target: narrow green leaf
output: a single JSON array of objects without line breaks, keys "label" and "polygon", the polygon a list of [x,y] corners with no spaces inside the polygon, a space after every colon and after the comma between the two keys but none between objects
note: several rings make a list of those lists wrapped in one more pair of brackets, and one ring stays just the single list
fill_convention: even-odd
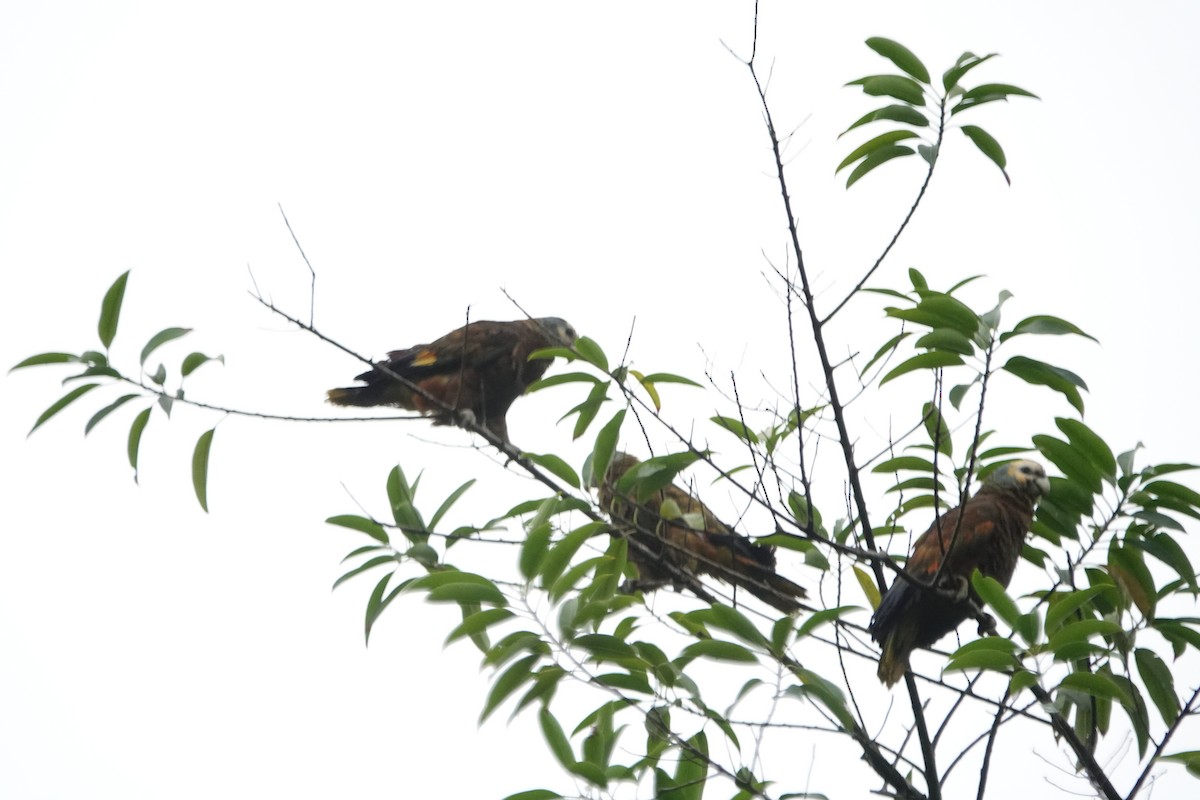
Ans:
[{"label": "narrow green leaf", "polygon": [[485,704],[480,716],[480,723],[484,722],[505,699],[533,677],[532,668],[542,656],[536,653],[513,662],[504,672],[497,677],[486,699]]},{"label": "narrow green leaf", "polygon": [[190,328],[171,327],[161,331],[149,340],[141,352],[140,363],[143,366],[152,352],[162,345],[168,342],[181,337],[191,332]]},{"label": "narrow green leaf", "polygon": [[577,764],[568,739],[559,723],[547,707],[543,707],[539,712],[539,723],[544,737],[551,751],[563,767],[570,770]]},{"label": "narrow green leaf", "polygon": [[855,576],[869,603],[872,610],[878,609],[881,599],[881,594],[873,578],[864,570],[856,564],[853,568]]},{"label": "narrow green leaf", "polygon": [[1139,551],[1131,547],[1120,547],[1115,539],[1109,549],[1108,571],[1114,580],[1125,592],[1144,617],[1149,619],[1153,618],[1157,600],[1157,593],[1154,580]]},{"label": "narrow green leaf", "polygon": [[518,564],[520,572],[526,581],[531,581],[539,572],[544,562],[552,532],[550,524],[542,524],[534,527],[529,531],[524,542],[521,547]]},{"label": "narrow green leaf", "polygon": [[710,418],[710,420],[720,427],[725,429],[732,433],[744,442],[755,444],[759,443],[759,438],[756,433],[748,428],[738,419],[730,417],[717,415]]},{"label": "narrow green leaf", "polygon": [[1064,395],[1070,404],[1082,414],[1084,410],[1082,398],[1078,389],[1088,389],[1082,378],[1067,370],[1022,356],[1014,356],[1001,368],[1032,385],[1044,385]]},{"label": "narrow green leaf", "polygon": [[917,56],[910,50],[894,40],[881,37],[871,37],[866,40],[866,44],[873,50],[890,61],[901,70],[922,83],[929,84],[930,80],[929,72]]},{"label": "narrow green leaf", "polygon": [[1044,623],[1044,631],[1047,636],[1054,635],[1067,619],[1103,590],[1103,587],[1090,587],[1085,589],[1052,595],[1049,602]]},{"label": "narrow green leaf", "polygon": [[997,55],[994,53],[981,57],[966,51],[956,62],[955,66],[945,72],[943,76],[943,87],[945,91],[950,92],[966,73]]},{"label": "narrow green leaf", "polygon": [[1078,484],[1094,495],[1102,491],[1102,478],[1094,463],[1086,454],[1065,441],[1046,435],[1039,434],[1032,437],[1032,442],[1042,455],[1061,470],[1066,478]]},{"label": "narrow green leaf", "polygon": [[620,432],[626,413],[626,409],[621,409],[603,426],[597,435],[591,456],[590,465],[590,470],[585,467],[585,472],[590,472],[588,483],[592,486],[600,486],[615,452]]},{"label": "narrow green leaf", "polygon": [[1138,648],[1135,652],[1135,658],[1139,673],[1152,701],[1157,708],[1165,724],[1169,727],[1175,723],[1180,711],[1180,702],[1175,690],[1172,670],[1154,652],[1144,648]]},{"label": "narrow green leaf", "polygon": [[531,393],[546,388],[559,385],[578,382],[594,384],[602,382],[601,379],[588,373],[578,372],[571,372],[569,373],[559,374],[538,380],[532,384],[527,388],[526,393]]},{"label": "narrow green leaf", "polygon": [[1130,698],[1120,685],[1115,682],[1107,674],[1082,671],[1076,671],[1066,676],[1060,684],[1059,688],[1077,690],[1091,696],[1102,698],[1114,699],[1126,704],[1130,702]]},{"label": "narrow green leaf", "polygon": [[847,178],[846,187],[848,189],[861,178],[877,167],[893,159],[914,154],[914,150],[908,146],[900,145],[892,145],[876,150],[866,157],[851,173]]},{"label": "narrow green leaf", "polygon": [[949,328],[937,328],[922,337],[915,342],[915,346],[931,350],[948,351],[968,356],[974,355],[975,347],[971,339],[956,330]]},{"label": "narrow green leaf", "polygon": [[364,638],[365,644],[369,645],[369,638],[374,625],[384,611],[396,597],[400,595],[405,586],[403,583],[395,588],[384,597],[384,593],[395,572],[384,575],[377,584],[368,600],[365,614],[364,627]]},{"label": "narrow green leaf", "polygon": [[860,159],[897,142],[917,137],[916,132],[905,130],[894,130],[879,135],[862,144],[856,148],[842,160],[835,170],[836,174]]},{"label": "narrow green leaf", "polygon": [[427,598],[430,602],[479,603],[487,603],[497,606],[506,606],[507,602],[500,590],[493,584],[482,584],[470,582],[454,582],[437,586],[429,590]]},{"label": "narrow green leaf", "polygon": [[900,456],[883,462],[871,469],[872,473],[891,473],[903,470],[908,470],[935,473],[936,469],[934,463],[930,460],[915,456]]},{"label": "narrow green leaf", "polygon": [[736,609],[717,602],[709,607],[706,622],[710,625],[730,632],[748,643],[764,647],[768,645],[766,638],[746,616]]},{"label": "narrow green leaf", "polygon": [[135,484],[138,480],[138,457],[141,437],[151,414],[152,406],[140,412],[131,425],[128,439],[127,452],[129,462],[134,471]]},{"label": "narrow green leaf", "polygon": [[351,529],[364,533],[384,544],[389,544],[389,537],[382,525],[371,519],[356,515],[339,515],[326,518],[326,523]]},{"label": "narrow green leaf", "polygon": [[743,646],[732,642],[713,639],[708,639],[695,642],[684,648],[680,657],[691,661],[697,658],[706,658],[714,660],[744,663],[757,663],[757,657],[754,653]]},{"label": "narrow green leaf", "polygon": [[128,270],[115,280],[104,296],[98,324],[99,338],[107,351],[115,336],[118,326],[119,318],[129,272]]},{"label": "narrow green leaf", "polygon": [[855,80],[846,84],[847,86],[860,85],[865,93],[872,96],[885,96],[894,98],[913,106],[922,106],[926,104],[922,87],[917,81],[907,77],[896,75],[874,75]]},{"label": "narrow green leaf", "polygon": [[199,352],[193,352],[184,359],[181,366],[181,376],[187,377],[203,364],[212,361],[217,361],[224,364],[224,356],[222,355],[211,357]]},{"label": "narrow green leaf", "polygon": [[605,530],[607,526],[601,522],[589,522],[565,535],[559,542],[553,545],[542,562],[541,571],[541,579],[543,587],[549,589],[556,600],[561,594],[555,584],[572,558],[587,539]]},{"label": "narrow green leaf", "polygon": [[80,357],[72,354],[55,352],[48,352],[35,355],[25,359],[9,369],[10,373],[18,369],[47,364],[70,363],[82,361]]},{"label": "narrow green leaf", "polygon": [[657,795],[658,800],[701,800],[708,773],[708,744],[706,736],[702,730],[693,735],[687,742],[688,746],[681,751],[673,782],[675,789]]},{"label": "narrow green leaf", "polygon": [[95,414],[88,422],[85,427],[85,436],[98,424],[106,417],[118,408],[131,400],[136,399],[140,395],[132,394],[128,394],[121,397]]},{"label": "narrow green leaf", "polygon": [[639,381],[644,384],[649,383],[653,384],[666,383],[680,384],[703,388],[701,384],[691,379],[671,373],[655,373],[648,375],[640,376],[639,372]]},{"label": "narrow green leaf", "polygon": [[192,461],[192,477],[194,489],[199,503],[204,511],[208,512],[207,497],[207,483],[209,459],[212,441],[215,428],[207,431],[200,436],[194,449]]},{"label": "narrow green leaf", "polygon": [[428,526],[431,529],[435,529],[442,518],[465,492],[471,488],[475,482],[475,479],[469,479],[452,492],[442,503],[430,519]]},{"label": "narrow green leaf", "polygon": [[607,358],[601,347],[593,340],[584,336],[578,338],[574,346],[576,350],[582,358],[596,367],[605,373],[609,372],[609,367]]},{"label": "narrow green leaf", "polygon": [[46,422],[80,397],[96,388],[99,384],[92,383],[77,387],[62,397],[45,410],[39,417],[27,435],[30,435]]},{"label": "narrow green leaf", "polygon": [[868,113],[855,122],[839,135],[839,139],[851,130],[874,121],[890,121],[899,122],[917,127],[928,127],[930,123],[926,116],[911,106],[907,105],[890,105]]},{"label": "narrow green leaf", "polygon": [[1009,185],[1011,185],[1011,179],[1006,170],[1007,161],[1005,153],[998,141],[982,128],[971,125],[965,125],[960,129],[976,146],[984,155],[997,165]]},{"label": "narrow green leaf", "polygon": [[972,586],[984,602],[996,612],[1004,622],[1014,629],[1018,628],[1021,613],[1017,605],[1007,594],[1003,586],[996,579],[981,574],[977,569],[972,575]]},{"label": "narrow green leaf", "polygon": [[923,417],[922,422],[933,446],[937,452],[949,457],[953,455],[953,444],[952,435],[949,426],[941,412],[932,402],[926,402],[923,407],[922,413]]},{"label": "narrow green leaf", "polygon": [[396,563],[396,559],[394,555],[376,556],[375,557],[345,573],[336,580],[331,588],[335,589],[342,584],[351,578],[382,565]]},{"label": "narrow green leaf", "polygon": [[999,341],[1003,342],[1012,337],[1025,334],[1048,335],[1077,335],[1096,341],[1096,339],[1071,323],[1053,316],[1038,315],[1029,317],[1021,321],[1010,331],[1001,334]]},{"label": "narrow green leaf", "polygon": [[545,469],[573,488],[579,489],[581,485],[579,477],[575,470],[560,457],[554,454],[538,454],[526,452],[521,456]]},{"label": "narrow green leaf", "polygon": [[958,354],[944,352],[926,352],[914,356],[888,372],[879,382],[880,386],[896,378],[913,371],[920,370],[932,370],[961,365],[964,363]]},{"label": "narrow green leaf", "polygon": [[561,800],[563,796],[553,791],[542,789],[536,789],[519,792],[507,796],[501,800]]},{"label": "narrow green leaf", "polygon": [[1117,465],[1115,456],[1104,440],[1081,421],[1068,418],[1056,418],[1055,422],[1058,427],[1068,438],[1073,447],[1084,454],[1091,464],[1110,482],[1115,481],[1117,473]]}]

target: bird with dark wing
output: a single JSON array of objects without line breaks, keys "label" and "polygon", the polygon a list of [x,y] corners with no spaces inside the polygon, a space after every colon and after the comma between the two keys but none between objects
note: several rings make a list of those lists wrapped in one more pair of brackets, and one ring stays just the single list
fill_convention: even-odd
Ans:
[{"label": "bird with dark wing", "polygon": [[599,489],[600,503],[620,533],[630,537],[628,559],[638,569],[638,578],[622,587],[624,591],[650,591],[669,584],[677,590],[687,588],[703,600],[713,602],[714,598],[704,589],[698,577],[710,575],[739,587],[784,613],[793,613],[801,608],[796,599],[807,596],[804,588],[775,573],[774,548],[752,542],[723,524],[702,502],[674,484],[668,485],[640,503],[618,492],[617,485],[621,477],[641,463],[636,457],[616,451]]},{"label": "bird with dark wing", "polygon": [[870,634],[883,648],[877,675],[888,687],[896,683],[909,667],[909,656],[914,649],[928,647],[953,630],[971,614],[970,602],[981,603],[969,582],[975,568],[1007,587],[1017,565],[1038,499],[1050,489],[1043,466],[1033,460],[1014,460],[988,475],[978,492],[961,506],[941,515],[930,529],[918,538],[904,570],[923,586],[899,577],[883,597],[868,627]]},{"label": "bird with dark wing", "polygon": [[549,317],[511,321],[474,321],[427,344],[390,352],[372,369],[355,377],[367,385],[328,390],[329,403],[347,406],[395,406],[419,412],[432,418],[435,425],[455,424],[457,414],[465,414],[507,443],[506,414],[513,402],[547,371],[553,358],[528,359],[534,351],[545,348],[573,346],[578,337],[573,327],[561,318]]}]

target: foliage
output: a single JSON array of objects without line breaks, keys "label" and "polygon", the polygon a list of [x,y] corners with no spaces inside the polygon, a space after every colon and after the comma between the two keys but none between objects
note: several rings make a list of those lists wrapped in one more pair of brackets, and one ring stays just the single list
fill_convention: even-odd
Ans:
[{"label": "foliage", "polygon": [[[1082,420],[1087,384],[1077,373],[1037,357],[1043,336],[1093,340],[1074,324],[1047,313],[1005,323],[1006,290],[990,308],[974,308],[965,290],[977,276],[938,291],[914,268],[904,288],[864,286],[880,264],[870,267],[856,290],[823,318],[817,311],[789,209],[797,272],[786,277],[786,296],[799,298],[827,382],[819,394],[783,397],[784,413],[762,414],[738,403],[710,417],[717,429],[740,443],[743,464],[719,464],[663,417],[662,385],[700,386],[683,375],[633,370],[585,336],[573,348],[549,351],[571,363],[530,388],[563,396],[574,439],[592,436],[586,461],[576,465],[556,454],[510,453],[546,490],[479,524],[445,525],[475,481],[467,481],[435,505],[418,505],[418,484],[398,464],[386,477],[379,515],[339,513],[326,521],[366,538],[349,552],[335,587],[370,572],[375,579],[365,607],[364,636],[406,594],[457,606],[462,616],[445,641],[470,640],[493,676],[480,720],[500,711],[536,714],[547,747],[584,795],[650,796],[688,800],[722,792],[734,798],[812,796],[763,772],[757,754],[764,732],[786,738],[794,726],[852,742],[892,795],[936,798],[961,756],[1018,722],[1066,744],[1078,769],[1104,797],[1132,797],[1159,762],[1176,762],[1200,776],[1200,754],[1169,751],[1171,736],[1200,709],[1196,688],[1177,686],[1171,663],[1200,645],[1200,619],[1181,613],[1200,592],[1196,571],[1180,541],[1191,519],[1200,519],[1200,494],[1176,479],[1193,464],[1136,465],[1137,446],[1119,452]],[[999,621],[998,631],[919,664],[924,682],[907,681],[913,717],[894,721],[858,698],[877,689],[845,664],[878,658],[863,636],[865,622],[908,550],[903,526],[960,503],[975,480],[1017,454],[1033,450],[1059,472],[1038,509],[1022,567],[1053,577],[1034,593],[1015,598],[993,579],[976,574],[972,587]],[[839,590],[793,619],[714,588],[716,603],[683,597],[663,614],[643,594],[623,591],[636,541],[612,531],[591,493],[635,424],[656,426],[674,446],[624,476],[617,489],[642,504],[690,468],[709,467],[775,531],[761,542],[801,554],[814,580],[832,579]],[[904,73],[870,75],[848,83],[891,103],[865,114],[845,130],[883,121],[901,125],[854,148],[836,169],[851,167],[847,187],[889,160],[920,153],[928,169],[914,211],[940,158],[946,125],[977,105],[1032,94],[1002,82],[963,87],[961,81],[995,56],[964,53],[935,85],[923,62],[897,42],[875,37],[866,44]],[[83,368],[62,381],[74,387],[40,414],[30,433],[96,389],[135,387],[96,410],[84,433],[131,403],[127,453],[136,481],[140,444],[154,411],[169,418],[175,403],[212,409],[184,395],[183,380],[214,358],[195,351],[180,359],[176,384],[163,362],[150,369],[150,357],[191,331],[169,327],[148,338],[133,375],[109,362],[129,273],[118,278],[101,303],[98,350],[35,355],[13,368],[68,364]],[[829,359],[825,326],[851,299],[881,298],[894,330],[853,377],[881,395],[902,384],[928,386],[929,396],[908,414],[911,428],[868,463],[856,459],[838,370]],[[984,422],[990,402],[1021,385],[1064,399],[1066,415],[1043,419],[1044,431],[1027,442],[1004,440]],[[1098,741],[1115,733],[1114,708],[1127,719],[1143,769],[1135,784],[1119,792],[1094,757]],[[524,533],[507,567],[482,575],[453,565],[450,550],[498,540],[514,527]],[[983,708],[994,718],[972,743],[931,736],[926,698],[950,698],[940,731],[965,707]],[[828,524],[817,507],[818,485],[849,485],[853,513]],[[207,479],[214,428],[195,445],[191,472],[197,500],[208,511]],[[814,473],[809,465],[820,437],[836,441],[845,459],[842,474]],[[1009,177],[1000,143],[979,126],[961,125],[962,134]],[[773,121],[760,87],[785,202],[788,192]],[[537,800],[567,795],[533,788],[508,799]],[[871,475],[890,479],[880,498],[863,487]],[[582,716],[557,701],[567,695],[590,701]],[[985,755],[977,787],[982,796],[989,764]],[[944,770],[936,765],[944,753],[955,757]]]}]

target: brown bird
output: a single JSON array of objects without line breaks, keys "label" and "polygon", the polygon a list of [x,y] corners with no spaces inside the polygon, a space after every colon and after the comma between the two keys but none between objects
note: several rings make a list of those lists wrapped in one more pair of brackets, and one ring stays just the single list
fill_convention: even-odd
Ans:
[{"label": "brown bird", "polygon": [[[1038,499],[1050,489],[1043,466],[1032,460],[1017,460],[1003,466],[986,477],[978,493],[956,508],[944,514],[916,542],[904,570],[925,586],[900,578],[894,582],[881,601],[867,630],[883,648],[877,675],[888,687],[896,683],[909,667],[909,656],[914,649],[929,647],[955,628],[971,614],[970,602],[981,603],[969,582],[975,569],[1007,586],[1013,575]],[[938,573],[937,586],[931,585]]]},{"label": "brown bird", "polygon": [[516,398],[545,373],[553,359],[528,359],[538,349],[570,346],[578,339],[574,328],[558,317],[509,321],[474,321],[430,343],[388,353],[388,359],[378,362],[374,368],[355,377],[367,385],[328,390],[328,399],[332,404],[351,406],[396,406],[430,415],[436,425],[455,424],[457,414],[466,415],[507,443],[506,413]]},{"label": "brown bird", "polygon": [[715,602],[699,581],[700,575],[710,575],[745,589],[756,597],[784,613],[793,613],[801,608],[795,598],[805,598],[806,590],[776,573],[774,548],[754,543],[733,531],[723,523],[700,501],[673,483],[656,492],[640,504],[630,497],[619,494],[616,487],[621,477],[641,463],[636,457],[616,451],[599,490],[600,502],[620,532],[630,537],[629,559],[639,571],[637,580],[628,582],[621,588],[625,591],[650,591],[669,584],[677,590],[687,588],[703,600]]}]

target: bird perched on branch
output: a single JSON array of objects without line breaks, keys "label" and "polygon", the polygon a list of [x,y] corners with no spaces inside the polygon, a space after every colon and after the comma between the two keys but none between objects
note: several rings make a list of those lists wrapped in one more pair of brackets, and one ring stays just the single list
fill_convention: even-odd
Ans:
[{"label": "bird perched on branch", "polygon": [[807,596],[803,588],[775,573],[774,548],[758,544],[734,532],[717,518],[702,502],[673,483],[655,492],[640,504],[632,496],[634,489],[624,496],[616,489],[620,478],[641,463],[636,457],[616,451],[599,489],[600,502],[619,532],[631,538],[627,557],[638,569],[638,578],[622,587],[624,591],[651,590],[670,584],[677,590],[687,588],[703,600],[713,603],[714,599],[703,587],[698,576],[710,575],[740,587],[782,612],[791,613],[800,609],[797,599]]},{"label": "bird perched on branch", "polygon": [[884,596],[869,625],[870,635],[883,647],[877,675],[889,687],[898,681],[909,667],[909,656],[914,649],[931,646],[971,615],[971,603],[981,603],[969,582],[975,569],[1007,586],[1013,575],[1038,499],[1050,489],[1043,466],[1031,460],[1016,460],[996,470],[986,478],[978,492],[961,506],[941,515],[927,532],[918,538],[904,570],[922,585],[898,577]]},{"label": "bird perched on branch", "polygon": [[577,338],[575,330],[564,319],[549,317],[511,321],[474,321],[429,343],[391,352],[372,369],[355,377],[367,385],[328,390],[329,403],[347,406],[395,406],[420,412],[432,418],[435,425],[454,424],[461,413],[508,443],[506,414],[513,401],[545,373],[553,358],[528,359],[538,349],[572,346]]}]

